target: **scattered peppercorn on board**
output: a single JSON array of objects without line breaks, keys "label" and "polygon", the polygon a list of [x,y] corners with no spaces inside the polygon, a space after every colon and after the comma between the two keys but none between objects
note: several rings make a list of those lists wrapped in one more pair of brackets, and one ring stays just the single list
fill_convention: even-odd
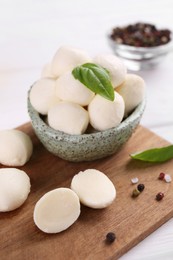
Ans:
[{"label": "scattered peppercorn on board", "polygon": [[[168,220],[173,216],[173,194],[172,183],[167,183],[157,179],[161,171],[170,174],[173,178],[173,167],[172,160],[161,164],[154,164],[141,162],[130,159],[129,153],[155,147],[160,147],[169,143],[141,126],[138,127],[136,131],[130,139],[118,153],[107,158],[90,162],[74,163],[63,160],[53,155],[46,150],[38,140],[33,132],[30,122],[18,128],[30,135],[34,144],[34,152],[29,162],[24,166],[19,168],[25,171],[31,177],[31,192],[27,200],[22,207],[14,211],[6,213],[0,213],[0,244],[1,260],[14,259],[56,259],[60,260],[69,259],[117,259]],[[82,206],[80,218],[68,229],[58,234],[51,235],[41,232],[35,225],[33,221],[33,212],[36,202],[47,192],[55,188],[62,187],[69,187],[73,176],[80,171],[89,168],[95,168],[105,173],[111,180],[114,184],[117,190],[117,198],[108,208],[100,210],[92,209]],[[139,177],[139,183],[143,183],[145,187],[144,191],[136,198],[131,197],[132,192],[136,185],[131,183],[131,178]],[[114,232],[116,235],[116,240],[110,244],[105,243],[105,239],[108,232]],[[162,192],[166,195],[160,202],[155,199],[157,192]]]}]

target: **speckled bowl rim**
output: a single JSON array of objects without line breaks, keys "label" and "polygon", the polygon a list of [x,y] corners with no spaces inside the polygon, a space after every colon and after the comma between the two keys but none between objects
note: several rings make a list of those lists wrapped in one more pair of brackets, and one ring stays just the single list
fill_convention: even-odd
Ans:
[{"label": "speckled bowl rim", "polygon": [[34,113],[35,119],[34,117],[34,121],[37,120],[40,124],[40,128],[44,129],[45,133],[54,139],[56,135],[56,140],[59,141],[73,142],[77,143],[79,142],[83,142],[85,138],[90,139],[94,138],[98,140],[100,137],[105,138],[110,134],[114,132],[117,134],[119,133],[129,125],[129,124],[132,125],[134,121],[138,119],[143,113],[145,109],[146,103],[146,96],[144,99],[134,110],[130,115],[126,118],[116,127],[111,128],[103,131],[91,133],[85,133],[81,135],[71,135],[58,130],[56,130],[52,128],[45,123],[40,116],[40,114],[35,110],[31,104],[29,97],[30,89],[28,92],[28,112],[32,123],[33,120],[31,115],[30,112]]}]

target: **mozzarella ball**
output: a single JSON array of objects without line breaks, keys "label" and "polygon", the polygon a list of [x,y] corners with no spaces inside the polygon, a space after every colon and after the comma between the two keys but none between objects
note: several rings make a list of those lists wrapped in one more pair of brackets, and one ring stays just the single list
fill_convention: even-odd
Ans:
[{"label": "mozzarella ball", "polygon": [[0,131],[0,163],[7,166],[21,166],[25,164],[30,158],[32,154],[33,148],[32,142],[29,136],[21,131],[11,129],[13,130],[4,130]]},{"label": "mozzarella ball", "polygon": [[40,199],[36,204],[34,210],[34,221],[37,227],[44,232],[49,233],[57,233],[65,230],[73,224],[78,218],[80,214],[80,204],[79,199],[75,192],[67,188],[58,188],[47,193],[42,197]]},{"label": "mozzarella ball", "polygon": [[55,93],[55,82],[57,82],[53,79],[48,78],[44,78],[39,80],[32,86],[30,93],[30,101],[32,105],[35,109],[37,111],[41,114],[46,115],[48,112],[48,110],[52,105],[53,104],[59,101]]},{"label": "mozzarella ball", "polygon": [[97,94],[93,99],[89,105],[88,108],[90,123],[96,130],[102,131],[116,126],[119,125],[123,118],[124,114],[124,110],[125,108],[123,99],[116,91],[114,101],[110,101],[101,96]]},{"label": "mozzarella ball", "polygon": [[143,79],[140,76],[132,74],[127,74],[126,78],[123,84],[119,86],[116,90],[123,98],[125,103],[125,116],[126,116],[144,99],[145,95],[145,83]]},{"label": "mozzarella ball", "polygon": [[1,168],[0,171],[0,212],[5,212],[14,210],[21,206],[25,201],[27,198],[30,191],[30,180],[27,174],[23,171],[18,169],[12,168]]},{"label": "mozzarella ball", "polygon": [[57,78],[55,77],[57,76],[53,75],[51,67],[51,63],[48,63],[44,65],[41,72],[41,78]]},{"label": "mozzarella ball", "polygon": [[66,73],[59,77],[56,81],[56,94],[59,99],[76,103],[82,106],[84,106],[88,105],[94,96],[94,92],[93,92],[90,90],[78,80],[74,78],[74,77],[71,72],[66,72]]},{"label": "mozzarella ball", "polygon": [[78,174],[73,177],[71,184],[71,189],[77,194],[79,198],[81,203],[89,207],[94,208],[104,208],[108,206],[112,203],[116,196],[116,191],[114,186],[110,179],[104,174],[101,172],[97,170],[93,169],[87,169],[87,170],[79,172]]},{"label": "mozzarella ball", "polygon": [[56,130],[62,131],[69,134],[76,135],[84,133],[87,128],[89,122],[89,118],[88,113],[84,108],[77,104],[69,102],[61,101],[63,102],[60,102],[54,106],[52,106],[48,112],[48,123],[50,126]]},{"label": "mozzarella ball", "polygon": [[61,46],[57,51],[52,61],[52,74],[58,77],[64,73],[69,70],[71,70],[77,66],[89,62],[91,62],[91,58],[89,57],[87,53],[86,53],[82,50],[74,48],[67,46]]},{"label": "mozzarella ball", "polygon": [[94,62],[99,65],[105,68],[109,71],[112,84],[114,88],[115,88],[121,84],[122,84],[125,79],[126,73],[127,72],[126,68],[124,64],[119,58],[114,55],[99,55],[94,58]]}]

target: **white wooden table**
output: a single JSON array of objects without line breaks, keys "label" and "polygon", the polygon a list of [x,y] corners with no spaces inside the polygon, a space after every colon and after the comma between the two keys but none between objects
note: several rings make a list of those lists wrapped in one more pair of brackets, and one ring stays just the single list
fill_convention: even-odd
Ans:
[{"label": "white wooden table", "polygon": [[[43,1],[39,0],[32,1],[12,0],[0,0],[0,102],[0,129],[13,128],[29,120],[26,105],[27,92],[32,83],[40,77],[40,72],[43,65],[49,61],[58,47],[64,44],[82,48],[89,52],[91,55],[112,52],[107,42],[106,35],[109,30],[114,26],[141,21],[149,22],[167,27],[173,29],[173,0],[159,0],[155,1],[147,0],[143,1],[133,0],[126,1],[110,0],[105,1],[95,0],[73,0],[69,1],[47,0]],[[149,71],[143,71],[139,73],[147,83],[147,107],[142,120],[141,124],[145,126],[169,141],[173,143],[173,54],[170,54],[159,67]],[[173,259],[173,221],[172,219],[131,250],[120,259],[123,260],[138,260],[146,259],[169,260]]]}]

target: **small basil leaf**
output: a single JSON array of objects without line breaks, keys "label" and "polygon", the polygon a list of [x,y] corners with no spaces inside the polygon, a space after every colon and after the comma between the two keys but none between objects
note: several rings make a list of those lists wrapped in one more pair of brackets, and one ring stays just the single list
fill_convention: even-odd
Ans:
[{"label": "small basil leaf", "polygon": [[169,145],[169,146],[159,148],[155,148],[147,150],[137,153],[130,154],[131,158],[147,162],[164,162],[173,158],[173,145]]},{"label": "small basil leaf", "polygon": [[100,95],[109,100],[113,101],[114,99],[114,90],[110,80],[109,72],[105,69],[102,67],[92,63],[87,63],[73,69],[72,73],[75,79],[79,80],[79,81],[92,91]]}]

